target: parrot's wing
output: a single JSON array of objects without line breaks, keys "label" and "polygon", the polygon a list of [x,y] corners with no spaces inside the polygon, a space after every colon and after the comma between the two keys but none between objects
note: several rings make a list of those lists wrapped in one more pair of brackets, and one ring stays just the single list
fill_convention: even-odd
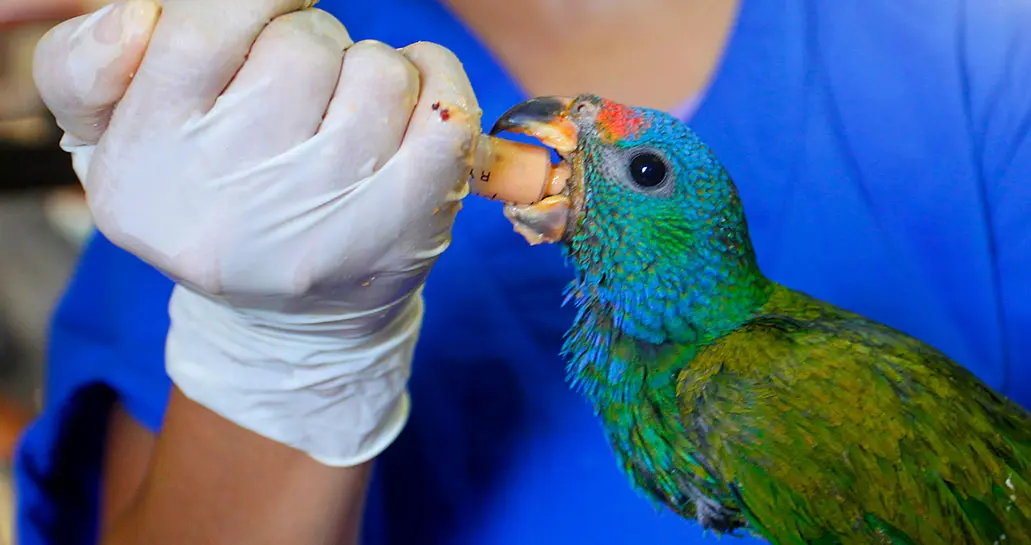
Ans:
[{"label": "parrot's wing", "polygon": [[678,376],[678,397],[685,426],[700,439],[702,452],[755,528],[775,543],[837,543],[840,536],[880,536],[870,543],[917,544],[1031,543],[1031,473],[1031,418],[1023,409],[993,393],[968,372],[935,350],[886,327],[828,307],[797,317],[763,315],[704,349]]}]

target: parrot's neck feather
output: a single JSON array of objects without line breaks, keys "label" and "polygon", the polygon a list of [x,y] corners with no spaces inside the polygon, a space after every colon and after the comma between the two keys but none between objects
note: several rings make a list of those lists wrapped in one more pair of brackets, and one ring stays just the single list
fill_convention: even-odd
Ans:
[{"label": "parrot's neck feather", "polygon": [[694,358],[701,343],[667,342],[656,344],[629,336],[613,325],[612,317],[595,303],[581,302],[576,321],[567,338],[566,351],[570,361],[566,374],[572,386],[586,396],[600,420],[611,445],[636,489],[658,505],[665,504],[687,518],[701,517],[698,506],[706,506],[706,517],[727,518],[712,489],[712,483],[702,478],[706,470],[695,455],[697,450],[681,419],[676,389],[678,372]]},{"label": "parrot's neck feather", "polygon": [[677,276],[681,297],[658,304],[653,297],[627,297],[608,300],[595,289],[576,281],[570,287],[568,296],[576,300],[577,315],[566,337],[564,352],[568,360],[567,377],[574,386],[588,397],[597,410],[609,403],[639,404],[648,401],[667,401],[658,397],[673,396],[677,371],[690,363],[698,348],[732,331],[749,320],[769,300],[774,284],[759,272],[753,263],[722,281],[700,275]]},{"label": "parrot's neck feather", "polygon": [[569,379],[596,404],[616,399],[631,403],[643,401],[643,395],[660,391],[663,382],[674,383],[676,370],[688,364],[698,348],[732,331],[749,320],[770,298],[775,285],[761,273],[746,233],[738,244],[714,246],[694,254],[662,257],[648,266],[648,274],[618,274],[627,267],[607,266],[578,275],[567,291],[567,301],[572,298],[577,308],[577,315],[567,335],[564,350],[569,362],[567,372]]},{"label": "parrot's neck feather", "polygon": [[[681,420],[677,394],[678,373],[690,364],[701,347],[745,324],[769,299],[775,285],[761,275],[748,245],[743,256],[720,258],[736,266],[702,267],[707,273],[672,276],[663,279],[673,284],[680,297],[667,299],[663,305],[648,297],[614,297],[583,283],[581,279],[570,286],[570,295],[575,298],[578,312],[564,344],[569,382],[588,399],[600,420],[610,443],[636,489],[657,504],[665,504],[686,518],[702,518],[729,528],[743,524],[732,511],[725,510],[711,482],[702,477],[707,470],[696,456],[698,450]],[[653,328],[638,327],[647,323]]]}]

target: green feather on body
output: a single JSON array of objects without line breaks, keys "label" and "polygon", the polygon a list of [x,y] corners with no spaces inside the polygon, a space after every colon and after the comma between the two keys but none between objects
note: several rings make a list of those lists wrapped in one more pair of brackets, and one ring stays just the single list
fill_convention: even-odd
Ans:
[{"label": "green feather on body", "polygon": [[[749,531],[776,544],[970,544],[1031,543],[1031,415],[935,349],[895,330],[766,279],[756,263],[742,206],[731,178],[710,149],[683,123],[660,111],[628,107],[587,94],[573,99],[538,98],[510,109],[494,129],[528,132],[555,146],[574,172],[564,191],[537,205],[505,207],[520,232],[540,232],[561,243],[577,275],[569,293],[579,309],[564,346],[570,383],[589,399],[630,482],[651,500],[719,534]],[[567,215],[560,233],[544,233],[544,226],[554,226],[556,209]],[[576,134],[575,143],[554,136]]]}]

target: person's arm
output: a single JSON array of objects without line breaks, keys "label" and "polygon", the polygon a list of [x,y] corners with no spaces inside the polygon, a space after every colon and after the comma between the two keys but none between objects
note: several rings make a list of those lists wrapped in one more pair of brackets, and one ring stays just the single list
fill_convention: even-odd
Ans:
[{"label": "person's arm", "polygon": [[104,446],[103,461],[101,469],[100,527],[103,532],[107,532],[115,521],[125,512],[135,499],[147,475],[157,439],[153,432],[134,418],[121,403],[116,402],[110,410]]},{"label": "person's arm", "polygon": [[397,439],[408,417],[407,378],[423,318],[422,283],[450,241],[453,222],[468,191],[469,164],[480,131],[478,105],[460,61],[440,46],[420,41],[400,50],[374,40],[354,44],[343,26],[324,11],[307,8],[312,0],[213,0],[157,4],[155,0],[124,0],[99,13],[66,22],[39,41],[34,74],[41,97],[66,132],[62,142],[85,189],[96,226],[106,238],[173,280],[164,361],[174,389],[156,440],[118,409],[112,416],[105,470],[103,544],[331,544],[356,542],[371,461]]},{"label": "person's arm", "polygon": [[177,283],[168,305],[170,323],[164,355],[166,373],[176,387],[156,439],[116,409],[105,462],[104,545],[181,543],[318,545],[355,542],[371,462],[394,441],[407,421],[409,406],[406,384],[423,317],[422,282],[450,241],[452,224],[466,194],[473,147],[481,132],[479,107],[460,61],[444,48],[423,41],[400,50],[375,41],[353,43],[341,23],[304,0],[209,0],[198,2],[127,0],[101,13],[59,24],[37,47],[34,74],[42,97],[65,132],[61,148],[68,150],[100,233]]},{"label": "person's arm", "polygon": [[302,543],[306,545],[337,545],[356,544],[371,462],[352,467],[336,468],[320,464],[306,454],[243,429],[184,397],[177,389],[173,389],[162,430],[156,437],[119,407],[113,409],[104,466],[104,518],[103,545],[151,545],[193,543],[220,544],[259,544]]}]

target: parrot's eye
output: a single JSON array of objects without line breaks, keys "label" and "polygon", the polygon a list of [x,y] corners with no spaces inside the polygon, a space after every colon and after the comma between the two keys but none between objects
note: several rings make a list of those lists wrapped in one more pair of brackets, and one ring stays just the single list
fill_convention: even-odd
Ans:
[{"label": "parrot's eye", "polygon": [[635,154],[631,159],[629,165],[630,174],[634,182],[638,185],[645,188],[653,188],[660,185],[666,178],[667,172],[667,167],[662,158],[653,152],[646,151]]}]

